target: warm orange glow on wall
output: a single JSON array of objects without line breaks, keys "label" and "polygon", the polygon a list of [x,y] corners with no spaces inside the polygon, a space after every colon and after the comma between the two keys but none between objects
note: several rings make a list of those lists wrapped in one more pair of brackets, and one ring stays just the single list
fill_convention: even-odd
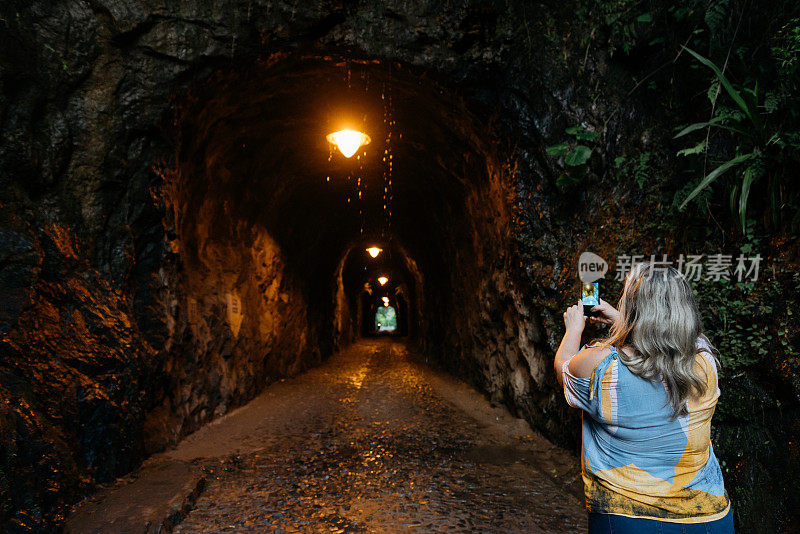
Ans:
[{"label": "warm orange glow on wall", "polygon": [[388,282],[388,278],[384,276],[382,276],[378,278],[378,281],[382,287],[384,285]]},{"label": "warm orange glow on wall", "polygon": [[372,258],[376,258],[382,251],[382,249],[378,247],[371,247],[366,249],[366,250],[370,255]]},{"label": "warm orange glow on wall", "polygon": [[326,138],[331,143],[337,146],[343,155],[348,158],[354,155],[361,146],[368,144],[371,140],[369,136],[363,132],[346,129],[328,134]]}]

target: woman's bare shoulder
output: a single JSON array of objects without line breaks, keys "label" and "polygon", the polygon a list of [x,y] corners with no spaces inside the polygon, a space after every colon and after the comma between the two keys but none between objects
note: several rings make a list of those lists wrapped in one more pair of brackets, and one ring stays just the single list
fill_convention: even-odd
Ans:
[{"label": "woman's bare shoulder", "polygon": [[574,376],[580,378],[590,378],[594,370],[599,363],[612,352],[611,348],[597,344],[586,347],[575,355],[570,361],[568,368],[570,373]]}]

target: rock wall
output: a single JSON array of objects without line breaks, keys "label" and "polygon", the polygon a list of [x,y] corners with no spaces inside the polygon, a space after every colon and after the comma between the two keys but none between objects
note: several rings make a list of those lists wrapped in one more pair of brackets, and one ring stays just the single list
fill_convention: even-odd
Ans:
[{"label": "rock wall", "polygon": [[[539,311],[532,305],[530,290],[524,283],[525,273],[518,259],[518,222],[512,194],[517,188],[515,169],[502,162],[489,146],[484,145],[479,162],[465,161],[464,175],[484,175],[485,179],[465,197],[461,212],[441,223],[451,229],[439,247],[444,263],[444,278],[431,280],[424,293],[429,296],[430,307],[423,319],[423,350],[433,355],[452,372],[476,384],[495,402],[504,404],[514,413],[526,419],[551,438],[574,446],[575,432],[568,425],[579,425],[578,414],[564,406],[562,394],[553,380],[552,356]],[[484,167],[474,169],[469,163]]]},{"label": "rock wall", "polygon": [[14,280],[4,285],[0,369],[0,514],[4,531],[45,531],[64,521],[65,503],[72,502],[92,488],[94,481],[108,481],[133,469],[144,453],[143,421],[158,353],[143,339],[129,300],[111,285],[103,275],[88,265],[85,246],[63,225],[52,223],[43,226],[3,203],[1,237],[5,275]]},{"label": "rock wall", "polygon": [[[232,228],[211,227],[206,224],[197,224],[195,235],[172,242],[175,254],[186,242],[196,246],[197,257],[191,259],[181,256],[186,262],[174,281],[165,285],[164,305],[176,315],[167,313],[164,366],[155,373],[161,378],[151,395],[155,406],[144,420],[145,452],[161,450],[204,423],[253,397],[267,384],[281,377],[292,376],[323,358],[318,326],[310,322],[307,312],[309,305],[298,284],[287,271],[280,248],[264,229],[239,223]],[[201,208],[199,218],[206,217]]]}]

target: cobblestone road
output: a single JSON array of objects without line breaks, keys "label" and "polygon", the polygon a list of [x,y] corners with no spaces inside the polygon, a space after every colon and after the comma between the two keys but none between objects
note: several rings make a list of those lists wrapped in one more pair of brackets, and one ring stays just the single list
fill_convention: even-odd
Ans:
[{"label": "cobblestone road", "polygon": [[527,424],[492,406],[471,388],[428,367],[402,343],[387,340],[361,341],[302,376],[271,385],[257,400],[186,439],[170,456],[201,465],[209,483],[189,514],[177,527],[175,532],[467,532],[586,532],[586,519],[580,495],[577,461],[532,432]]}]

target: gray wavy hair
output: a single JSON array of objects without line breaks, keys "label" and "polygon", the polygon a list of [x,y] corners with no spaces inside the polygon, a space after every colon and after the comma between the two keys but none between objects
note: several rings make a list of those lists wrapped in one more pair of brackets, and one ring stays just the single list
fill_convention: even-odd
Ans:
[{"label": "gray wavy hair", "polygon": [[651,263],[636,263],[627,276],[618,307],[620,315],[611,327],[608,338],[601,344],[606,346],[613,345],[618,348],[626,344],[634,347],[634,354],[629,355],[619,351],[620,360],[635,374],[646,379],[663,381],[674,413],[673,418],[687,414],[687,401],[702,396],[706,390],[708,377],[700,377],[695,370],[695,358],[699,350],[708,351],[718,363],[718,350],[713,346],[703,332],[702,322],[692,290],[686,278],[672,266],[655,266]]}]

